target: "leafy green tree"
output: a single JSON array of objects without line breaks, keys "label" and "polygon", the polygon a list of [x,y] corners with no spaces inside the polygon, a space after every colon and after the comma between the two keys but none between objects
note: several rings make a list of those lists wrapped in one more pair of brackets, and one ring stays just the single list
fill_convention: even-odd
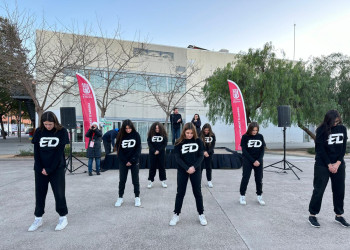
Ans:
[{"label": "leafy green tree", "polygon": [[233,122],[229,91],[228,92],[227,79],[233,80],[240,86],[245,103],[247,119],[248,124],[253,119],[263,123],[271,122],[277,126],[277,107],[281,105],[290,105],[292,113],[291,122],[302,129],[315,140],[315,134],[310,130],[308,125],[312,125],[319,124],[322,120],[325,113],[330,109],[337,108],[336,99],[336,81],[333,76],[333,68],[327,65],[328,61],[324,58],[315,58],[309,62],[298,61],[294,62],[283,59],[277,59],[272,44],[267,42],[262,50],[256,49],[257,50],[249,49],[248,53],[240,53],[237,57],[237,61],[233,64],[228,64],[225,68],[216,70],[213,75],[208,78],[203,90],[205,98],[205,104],[209,106],[208,118],[214,123],[219,117],[228,124]]},{"label": "leafy green tree", "polygon": [[247,121],[249,124],[253,118],[260,122],[269,119],[269,111],[271,106],[276,104],[281,91],[287,89],[285,81],[281,81],[281,77],[284,77],[286,61],[277,58],[276,53],[271,43],[266,43],[262,49],[249,49],[248,53],[241,52],[237,56],[237,61],[233,63],[229,63],[225,68],[216,70],[207,80],[203,88],[203,91],[205,99],[204,103],[209,106],[208,116],[210,121],[215,123],[219,117],[227,124],[231,124],[233,121],[230,99],[230,95],[228,89],[227,79],[235,81],[240,87],[245,102]]}]

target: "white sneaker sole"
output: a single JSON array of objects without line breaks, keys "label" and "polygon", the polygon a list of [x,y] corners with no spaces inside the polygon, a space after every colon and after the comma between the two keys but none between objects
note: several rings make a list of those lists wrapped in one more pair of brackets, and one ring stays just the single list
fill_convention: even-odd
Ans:
[{"label": "white sneaker sole", "polygon": [[342,223],[336,220],[334,221],[340,224],[340,225],[346,228],[347,228],[349,227],[342,224]]},{"label": "white sneaker sole", "polygon": [[317,226],[313,225],[309,220],[310,225],[315,228],[320,228],[320,226]]},{"label": "white sneaker sole", "polygon": [[39,229],[42,225],[43,224],[40,225],[35,229],[32,230],[28,229],[28,232],[33,232]]}]

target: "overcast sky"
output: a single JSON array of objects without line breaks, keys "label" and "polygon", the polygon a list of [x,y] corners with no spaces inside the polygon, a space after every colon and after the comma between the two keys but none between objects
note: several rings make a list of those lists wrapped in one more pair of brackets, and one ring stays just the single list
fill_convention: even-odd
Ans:
[{"label": "overcast sky", "polygon": [[[147,37],[151,43],[181,47],[186,47],[191,44],[211,50],[227,49],[233,53],[245,51],[249,48],[261,48],[267,42],[272,42],[276,49],[284,50],[288,59],[293,59],[294,35],[294,24],[296,24],[296,42],[295,59],[306,59],[311,56],[327,55],[334,52],[339,52],[350,55],[350,0],[303,0],[284,1],[270,0],[260,1],[254,0],[246,1],[226,0],[203,0],[199,1],[181,0],[170,1],[140,0],[61,0],[57,1],[43,0],[17,0],[19,8],[33,13],[39,21],[44,16],[49,24],[65,25],[70,26],[74,21],[82,25],[89,22],[97,33],[97,20],[100,20],[103,30],[110,34],[119,23],[122,33],[122,38],[126,40],[135,40],[135,34],[140,34],[142,38]],[[12,8],[14,0],[1,0],[1,7],[6,3]],[[0,8],[0,15],[4,14],[4,10]]]}]

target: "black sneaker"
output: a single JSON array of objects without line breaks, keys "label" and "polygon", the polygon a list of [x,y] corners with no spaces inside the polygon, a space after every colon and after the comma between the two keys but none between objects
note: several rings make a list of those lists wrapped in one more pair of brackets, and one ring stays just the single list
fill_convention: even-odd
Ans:
[{"label": "black sneaker", "polygon": [[312,226],[318,228],[320,227],[320,224],[318,222],[316,217],[314,216],[309,216],[309,221],[311,225]]},{"label": "black sneaker", "polygon": [[92,172],[89,172],[89,176],[92,176]]},{"label": "black sneaker", "polygon": [[350,224],[346,222],[346,220],[341,216],[338,217],[337,215],[335,218],[335,221],[339,223],[344,227],[350,227]]},{"label": "black sneaker", "polygon": [[98,171],[95,173],[98,175],[100,175],[100,172]]}]

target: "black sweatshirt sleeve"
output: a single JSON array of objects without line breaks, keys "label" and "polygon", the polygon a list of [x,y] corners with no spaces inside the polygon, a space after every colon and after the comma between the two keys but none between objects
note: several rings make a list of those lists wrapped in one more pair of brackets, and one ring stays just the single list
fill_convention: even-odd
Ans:
[{"label": "black sweatshirt sleeve", "polygon": [[64,153],[65,145],[69,143],[69,139],[67,130],[64,128],[61,130],[62,134],[60,137],[59,143],[56,148],[54,156],[52,160],[52,164],[47,164],[49,165],[45,166],[46,173],[49,174],[51,173],[63,163],[60,161],[64,160]]},{"label": "black sweatshirt sleeve", "polygon": [[175,151],[175,159],[178,165],[184,169],[186,171],[188,170],[190,166],[186,166],[188,165],[182,160],[181,155],[181,143],[180,145],[176,145],[175,148],[174,153]]},{"label": "black sweatshirt sleeve", "polygon": [[216,137],[214,135],[212,136],[213,140],[210,145],[208,152],[209,155],[212,155],[214,152],[215,145],[216,141]]},{"label": "black sweatshirt sleeve", "polygon": [[153,146],[152,139],[153,138],[149,136],[147,139],[147,141],[149,148],[149,154],[154,154],[156,150],[155,149]]},{"label": "black sweatshirt sleeve", "polygon": [[245,135],[243,135],[241,141],[242,152],[244,157],[248,159],[251,163],[254,163],[255,161],[255,159],[248,153],[247,148],[247,139]]},{"label": "black sweatshirt sleeve", "polygon": [[34,145],[34,164],[37,166],[36,169],[43,169],[41,162],[40,153],[40,148],[39,144],[41,136],[41,133],[39,129],[37,129],[33,137],[32,142]]},{"label": "black sweatshirt sleeve", "polygon": [[197,139],[197,143],[199,146],[198,152],[198,156],[194,164],[195,169],[197,170],[201,168],[201,164],[204,158],[204,147],[203,142],[199,139]]},{"label": "black sweatshirt sleeve", "polygon": [[130,160],[130,163],[134,164],[138,162],[141,154],[142,147],[141,142],[140,136],[137,132],[136,137],[135,154],[133,156]]},{"label": "black sweatshirt sleeve", "polygon": [[344,126],[344,131],[343,146],[339,156],[337,160],[339,161],[343,161],[344,160],[345,152],[346,154],[347,141],[348,137],[347,136],[347,131],[345,127]]},{"label": "black sweatshirt sleeve", "polygon": [[331,163],[326,150],[327,144],[327,140],[325,132],[321,131],[321,129],[319,129],[316,133],[315,147],[316,155],[320,156],[323,162],[328,166],[328,164],[332,164]]},{"label": "black sweatshirt sleeve", "polygon": [[92,130],[90,129],[86,132],[85,137],[89,137],[89,139],[92,135]]},{"label": "black sweatshirt sleeve", "polygon": [[261,150],[259,156],[257,160],[258,160],[260,164],[264,161],[263,160],[265,150],[266,144],[262,135],[261,134],[262,140],[261,138],[262,143]]}]

